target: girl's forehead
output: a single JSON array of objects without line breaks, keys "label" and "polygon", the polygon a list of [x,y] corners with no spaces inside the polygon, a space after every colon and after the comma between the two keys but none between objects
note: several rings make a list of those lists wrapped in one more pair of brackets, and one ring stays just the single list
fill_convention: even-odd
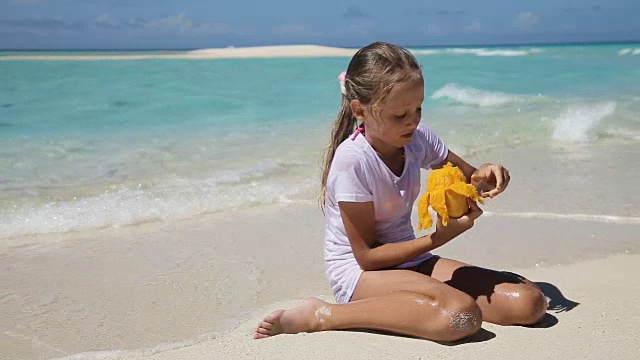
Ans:
[{"label": "girl's forehead", "polygon": [[393,108],[401,108],[415,106],[423,102],[424,98],[424,83],[418,80],[399,84],[390,91],[385,102],[386,107]]}]

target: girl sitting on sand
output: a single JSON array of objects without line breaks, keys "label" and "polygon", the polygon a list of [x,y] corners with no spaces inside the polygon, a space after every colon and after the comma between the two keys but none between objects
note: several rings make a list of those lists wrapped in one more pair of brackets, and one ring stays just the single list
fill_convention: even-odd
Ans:
[{"label": "girl sitting on sand", "polygon": [[323,172],[321,198],[325,216],[326,231],[324,251],[326,273],[337,304],[331,304],[311,297],[292,309],[275,311],[266,317],[256,329],[255,338],[263,338],[279,334],[344,329],[364,329],[379,330],[438,341],[454,341],[476,333],[484,321],[505,325],[532,325],[541,321],[547,308],[546,298],[532,282],[506,273],[477,267],[430,253],[471,228],[482,212],[475,202],[469,201],[470,212],[458,219],[450,219],[445,227],[439,218],[434,233],[416,239],[411,222],[411,210],[420,190],[420,169],[439,168],[450,162],[461,169],[468,180],[482,190],[481,197],[493,197],[503,192],[509,182],[509,172],[498,164],[485,164],[476,169],[448,149],[441,139],[421,122],[421,108],[424,98],[424,81],[421,67],[410,52],[392,44],[376,42],[359,50],[350,61],[343,82],[342,106],[334,126]]}]

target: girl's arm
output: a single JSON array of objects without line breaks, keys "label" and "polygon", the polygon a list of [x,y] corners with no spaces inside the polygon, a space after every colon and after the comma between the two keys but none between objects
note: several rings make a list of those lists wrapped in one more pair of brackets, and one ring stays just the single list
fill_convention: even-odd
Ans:
[{"label": "girl's arm", "polygon": [[465,176],[467,181],[471,183],[472,179],[472,174],[478,169],[468,163],[456,154],[450,150],[449,150],[446,158],[443,162],[432,165],[432,169],[436,169],[441,168],[449,162],[461,169]]},{"label": "girl's arm", "polygon": [[443,245],[465,231],[472,227],[474,221],[482,212],[474,202],[470,203],[472,210],[466,215],[458,219],[450,219],[446,227],[442,226],[439,219],[435,232],[431,234],[412,240],[398,243],[378,244],[375,233],[373,202],[339,202],[340,213],[356,260],[362,269],[366,271],[390,268],[404,263],[424,253]]},{"label": "girl's arm", "polygon": [[510,180],[510,175],[508,170],[499,164],[484,163],[480,168],[476,168],[469,164],[456,154],[449,150],[446,160],[431,167],[435,169],[443,167],[448,161],[462,170],[468,182],[472,184],[479,190],[482,197],[489,197],[493,198],[505,190]]}]

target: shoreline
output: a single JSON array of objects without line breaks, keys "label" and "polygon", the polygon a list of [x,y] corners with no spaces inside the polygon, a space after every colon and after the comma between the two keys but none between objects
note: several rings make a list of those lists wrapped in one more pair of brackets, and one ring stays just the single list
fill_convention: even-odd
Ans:
[{"label": "shoreline", "polygon": [[163,54],[141,54],[119,55],[16,55],[0,56],[0,61],[32,60],[49,61],[83,61],[106,60],[141,60],[164,59],[198,60],[221,59],[262,58],[301,58],[324,57],[351,57],[358,49],[354,49],[313,45],[278,45],[276,46],[238,47],[216,48],[209,48]]},{"label": "shoreline", "polygon": [[[494,217],[500,221],[527,222],[541,224],[541,232],[546,232],[545,221],[584,223],[587,227],[611,224],[629,228],[640,225],[640,209],[636,205],[640,200],[640,194],[635,191],[635,179],[640,178],[640,168],[628,166],[640,148],[637,143],[612,144],[604,142],[590,145],[587,150],[579,146],[553,147],[526,144],[510,148],[502,146],[488,147],[462,155],[471,163],[480,164],[487,159],[505,165],[515,176],[507,191],[496,200],[490,199],[486,201],[484,218]],[[133,229],[139,226],[154,226],[162,223],[181,224],[191,220],[196,222],[223,212],[241,213],[255,208],[282,209],[292,204],[316,206],[320,175],[313,175],[308,186],[282,200],[258,204],[240,203],[232,207],[215,209],[211,211],[195,209],[188,217],[160,217],[149,219],[99,223],[95,224],[71,223],[63,229],[54,228],[47,232],[39,227],[27,233],[29,224],[25,221],[6,222],[7,226],[0,234],[0,250],[14,246],[27,246],[31,244],[46,243],[60,239],[80,237],[86,234],[107,232],[112,228]],[[93,201],[100,193],[92,193],[84,197],[72,194],[82,200]],[[421,196],[424,191],[427,171],[421,170]],[[624,170],[625,175],[621,176],[615,171],[601,172],[609,166]],[[42,216],[27,218],[33,224],[49,219]],[[540,169],[548,169],[550,176],[539,176]],[[72,218],[79,216],[80,212],[73,212],[65,216]],[[125,212],[130,210],[125,206],[112,209]],[[26,227],[24,232],[18,232],[21,226]],[[283,178],[282,182],[290,182],[289,178]],[[610,184],[617,184],[616,188],[611,188]]]}]

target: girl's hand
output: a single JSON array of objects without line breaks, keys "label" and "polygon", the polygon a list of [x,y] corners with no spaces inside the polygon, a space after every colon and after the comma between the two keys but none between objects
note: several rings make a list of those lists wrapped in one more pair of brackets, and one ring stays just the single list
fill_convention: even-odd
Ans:
[{"label": "girl's hand", "polygon": [[486,163],[471,174],[471,182],[478,190],[483,198],[489,197],[492,198],[496,196],[505,190],[509,183],[510,179],[509,171],[500,164],[494,164]]},{"label": "girl's hand", "polygon": [[484,212],[479,208],[476,202],[468,198],[467,199],[470,209],[468,213],[457,219],[449,218],[447,226],[442,225],[442,219],[438,216],[436,227],[436,231],[431,236],[432,240],[436,243],[437,246],[441,246],[466,231],[472,228],[476,219]]}]

